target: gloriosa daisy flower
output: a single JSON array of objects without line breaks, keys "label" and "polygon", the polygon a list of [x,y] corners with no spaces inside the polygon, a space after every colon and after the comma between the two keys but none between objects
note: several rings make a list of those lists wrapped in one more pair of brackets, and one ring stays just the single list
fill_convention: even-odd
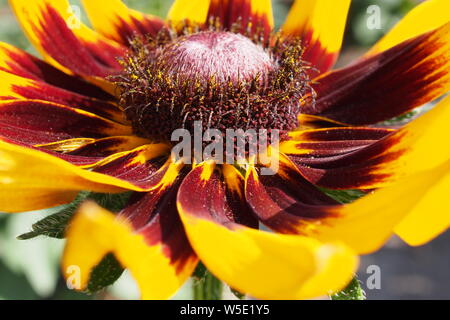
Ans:
[{"label": "gloriosa daisy flower", "polygon": [[[447,93],[450,87],[450,1],[428,0],[414,9],[368,53],[348,67],[331,71],[341,46],[350,0],[296,0],[281,31],[275,33],[270,0],[176,0],[166,20],[129,9],[119,0],[82,0],[95,31],[80,23],[65,0],[9,0],[27,36],[45,58],[45,62],[7,44],[0,44],[1,105],[0,110],[0,211],[13,213],[48,208],[71,202],[81,190],[103,193],[134,192],[128,205],[116,215],[91,202],[84,203],[70,223],[62,270],[74,265],[81,269],[81,289],[86,288],[91,270],[109,253],[113,253],[123,266],[131,271],[145,299],[168,298],[191,276],[199,260],[216,276],[241,292],[263,299],[298,299],[315,297],[341,289],[351,278],[357,267],[358,255],[377,251],[394,232],[411,245],[424,244],[448,228],[450,207],[445,198],[450,187],[450,156],[449,139],[450,98],[442,100],[435,108],[399,129],[375,124],[403,114]],[[170,134],[179,127],[193,132],[193,122],[201,120],[204,128],[231,129],[276,129],[281,132],[279,148],[271,151],[279,155],[280,169],[273,175],[260,175],[263,165],[250,159],[245,165],[219,164],[209,160],[191,165],[172,160]],[[318,187],[333,189],[361,189],[371,194],[344,206],[327,196]],[[275,232],[259,230],[260,222]]]}]

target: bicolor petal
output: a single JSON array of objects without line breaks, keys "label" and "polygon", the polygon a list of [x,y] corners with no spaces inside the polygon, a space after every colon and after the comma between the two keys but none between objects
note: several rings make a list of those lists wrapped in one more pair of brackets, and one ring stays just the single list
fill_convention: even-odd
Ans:
[{"label": "bicolor petal", "polygon": [[273,234],[240,225],[235,222],[234,217],[240,211],[235,211],[228,203],[226,195],[226,184],[211,164],[205,163],[194,169],[183,181],[178,194],[178,208],[190,242],[199,257],[211,272],[237,290],[261,299],[302,299],[320,296],[340,289],[350,280],[357,265],[357,259],[351,250],[336,243],[324,244],[310,238],[295,236]]},{"label": "bicolor petal", "polygon": [[266,36],[274,29],[274,21],[272,9],[272,5],[270,0],[182,0],[176,0],[171,9],[168,16],[168,20],[176,24],[182,22],[188,22],[201,25],[213,22],[219,22],[222,28],[226,30],[230,30],[235,26],[243,28],[236,31],[247,32],[248,28],[252,34],[256,34],[261,33]]},{"label": "bicolor petal", "polygon": [[124,45],[129,45],[131,40],[136,36],[148,36],[146,35],[156,36],[165,25],[165,21],[158,17],[133,10],[129,8],[120,0],[83,0],[82,2],[84,7],[95,30],[107,38],[114,40]]},{"label": "bicolor petal", "polygon": [[38,144],[33,146],[24,142],[10,139],[4,137],[0,137],[0,141],[19,146],[46,153],[57,158],[64,160],[72,164],[85,169],[90,169],[97,166],[97,164],[101,163],[107,158],[106,156],[97,154],[75,155],[69,154],[75,150],[80,149],[84,146],[96,141],[96,139],[90,138],[77,138],[62,140],[55,142],[43,144]]},{"label": "bicolor petal", "polygon": [[36,145],[50,143],[73,138],[99,138],[114,135],[128,135],[132,133],[131,128],[82,110],[54,103],[37,100],[11,100],[9,101],[0,101],[0,136],[30,145]]},{"label": "bicolor petal", "polygon": [[[118,193],[130,190],[137,191],[150,191],[141,188],[127,181],[96,172],[84,170],[68,162],[44,152],[8,143],[0,139],[0,181],[1,185],[0,198],[0,211],[7,212],[21,212],[48,208],[71,202],[78,192],[85,190],[104,193]],[[109,159],[103,161],[107,163],[118,156],[114,155]],[[146,146],[148,150],[153,146]]]},{"label": "bicolor petal", "polygon": [[404,127],[392,133],[378,141],[358,150],[340,156],[324,158],[319,161],[303,162],[304,158],[293,155],[289,156],[303,175],[311,182],[320,186],[337,189],[350,189],[354,188],[369,189],[384,187],[404,177],[421,171],[433,169],[450,159],[450,149],[442,147],[442,142],[448,135],[448,119],[450,119],[450,99],[448,96],[431,110],[414,120]]},{"label": "bicolor petal", "polygon": [[331,215],[329,207],[339,205],[336,201],[327,196],[321,191],[305,179],[287,159],[281,157],[280,165],[277,171],[271,175],[265,174],[260,174],[256,168],[250,167],[247,172],[245,189],[246,199],[249,205],[260,220],[260,221],[273,230],[279,232],[286,234],[298,234],[298,226],[302,221],[321,220]]},{"label": "bicolor petal", "polygon": [[[351,0],[330,1],[328,0],[296,0],[293,5],[285,23],[282,29],[282,33],[286,36],[291,36],[300,37],[305,50],[303,59],[311,63],[312,67],[316,68],[319,74],[328,71],[333,66],[337,59],[341,48],[345,30],[348,12],[350,6]],[[317,73],[312,74],[317,76]]]},{"label": "bicolor petal", "polygon": [[54,86],[89,97],[90,97],[102,100],[113,101],[115,98],[98,87],[81,79],[81,78],[67,74],[47,63],[37,58],[22,50],[8,44],[0,42],[0,70],[25,78],[38,81],[41,81]]},{"label": "bicolor petal", "polygon": [[10,0],[11,5],[27,36],[49,63],[66,72],[88,77],[98,77],[103,78],[116,72],[122,68],[116,59],[125,53],[124,48],[117,43],[101,36],[84,25],[79,19],[75,8],[70,6],[68,0],[38,0],[34,1],[16,0]]},{"label": "bicolor petal", "polygon": [[0,100],[23,99],[41,100],[65,105],[99,115],[122,123],[126,122],[123,113],[116,104],[111,102],[89,97],[54,86],[41,81],[24,78],[4,71],[0,71]]},{"label": "bicolor petal", "polygon": [[[147,145],[153,143],[147,139],[142,138],[135,136],[115,136],[111,137],[103,138],[99,139],[95,139],[69,151],[71,155],[86,156],[102,156],[100,157],[108,156],[113,154],[125,152],[139,147],[143,145]],[[56,145],[49,145],[45,146],[40,147],[52,148],[57,146]]]},{"label": "bicolor petal", "polygon": [[[85,289],[88,283],[91,270],[97,265],[106,254],[113,253],[122,266],[130,270],[138,285],[143,299],[169,299],[195,270],[197,259],[190,246],[183,231],[181,223],[175,210],[167,210],[165,203],[160,204],[161,208],[150,207],[144,200],[139,207],[140,212],[146,214],[148,222],[144,230],[136,230],[124,215],[116,216],[92,202],[84,204],[71,222],[67,234],[67,242],[63,258],[62,270],[66,276],[73,266],[79,267],[81,280],[79,290]],[[144,194],[144,199],[151,196]],[[174,200],[172,206],[176,206]]]},{"label": "bicolor petal", "polygon": [[310,163],[319,163],[324,157],[327,161],[331,157],[345,154],[365,147],[376,142],[394,131],[393,129],[375,128],[353,127],[337,127],[333,128],[327,128],[307,130],[295,131],[289,133],[289,139],[281,143],[279,147],[280,152],[289,155],[295,155],[298,160],[301,157],[305,164]]},{"label": "bicolor petal", "polygon": [[298,131],[315,129],[326,128],[345,126],[345,124],[332,120],[327,118],[314,115],[312,115],[300,113],[297,118],[299,123],[299,126],[293,131]]},{"label": "bicolor petal", "polygon": [[237,30],[241,32],[246,32],[250,30],[251,34],[257,35],[261,35],[268,37],[274,26],[274,21],[271,0],[211,0],[208,15],[208,19],[217,19],[225,30],[232,30],[234,24],[241,24]]},{"label": "bicolor petal", "polygon": [[250,170],[247,178],[246,193],[249,204],[264,224],[276,231],[289,234],[297,234],[315,238],[323,242],[342,241],[348,246],[360,254],[366,254],[378,250],[395,232],[412,245],[421,245],[431,240],[448,229],[450,222],[450,207],[440,200],[448,190],[450,181],[450,165],[448,161],[436,168],[411,175],[402,179],[390,186],[379,190],[349,205],[338,205],[326,199],[319,200],[320,194],[311,194],[321,192],[313,186],[307,184],[291,167],[281,171],[277,176],[258,176],[255,169]]},{"label": "bicolor petal", "polygon": [[131,183],[142,190],[148,191],[156,188],[162,184],[171,183],[176,180],[180,172],[185,165],[181,162],[174,163],[170,155],[170,145],[162,143],[157,144],[146,145],[130,151],[114,154],[106,159],[95,168],[95,171],[100,173],[127,181]]},{"label": "bicolor petal", "polygon": [[306,106],[303,111],[305,113],[328,118],[343,123],[354,125],[361,125],[372,124],[395,117],[433,100],[448,92],[450,88],[450,22],[443,27],[402,43],[388,50],[345,68],[328,73],[317,79],[317,83],[314,87],[318,97],[315,105]]},{"label": "bicolor petal", "polygon": [[379,249],[389,238],[395,232],[412,245],[421,245],[431,240],[448,229],[450,225],[450,208],[443,198],[447,196],[450,185],[450,165],[448,161],[439,167],[412,175],[399,181],[391,186],[377,191],[351,204],[338,208],[330,208],[330,217],[321,220],[304,222],[299,229],[299,233],[312,236],[323,241],[341,240],[361,254],[370,253]]}]

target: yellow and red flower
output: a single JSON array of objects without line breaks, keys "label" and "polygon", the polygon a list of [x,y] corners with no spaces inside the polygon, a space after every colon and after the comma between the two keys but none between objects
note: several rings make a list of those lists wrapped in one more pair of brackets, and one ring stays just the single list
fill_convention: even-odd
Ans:
[{"label": "yellow and red flower", "polygon": [[[80,191],[115,193],[134,191],[129,204],[117,216],[91,202],[83,204],[71,222],[62,267],[80,266],[82,288],[86,288],[91,270],[110,252],[125,266],[139,283],[143,299],[170,298],[193,272],[199,260],[216,276],[238,290],[258,298],[277,299],[311,298],[341,289],[351,278],[357,266],[357,255],[377,251],[394,232],[411,245],[425,244],[448,228],[450,208],[445,196],[450,187],[450,148],[446,147],[449,136],[450,98],[443,99],[435,108],[401,128],[387,128],[376,124],[407,112],[447,93],[450,87],[450,3],[446,0],[428,0],[414,9],[369,52],[348,67],[331,71],[340,50],[350,1],[296,0],[282,30],[275,34],[270,0],[176,0],[166,20],[131,10],[118,0],[82,0],[95,32],[77,20],[66,0],[10,0],[11,6],[31,42],[45,58],[45,62],[7,44],[0,43],[0,210],[11,213],[48,208],[71,202]],[[270,128],[269,122],[286,133],[277,151],[281,166],[274,176],[260,175],[261,164],[251,162],[238,166],[207,161],[190,166],[173,160],[166,130],[207,115],[225,130],[235,121],[237,127]],[[352,204],[340,205],[317,188],[377,190]],[[252,102],[245,105],[246,115],[235,118],[242,98]],[[260,221],[276,233],[259,230]],[[275,98],[280,109],[269,109]]]}]

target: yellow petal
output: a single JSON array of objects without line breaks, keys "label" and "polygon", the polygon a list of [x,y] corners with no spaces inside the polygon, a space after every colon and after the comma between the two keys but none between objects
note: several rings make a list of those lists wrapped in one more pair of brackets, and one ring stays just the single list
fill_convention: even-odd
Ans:
[{"label": "yellow petal", "polygon": [[210,221],[195,218],[179,209],[192,246],[200,258],[211,272],[234,288],[260,299],[304,299],[316,297],[337,291],[347,284],[357,266],[357,257],[347,248],[338,244],[323,244],[312,239],[298,236],[278,235],[243,227],[231,230]]},{"label": "yellow petal", "polygon": [[[116,58],[124,54],[124,48],[116,42],[110,40],[93,31],[81,22],[79,17],[81,13],[79,7],[73,6],[66,0],[36,0],[32,1],[20,0],[8,0],[18,20],[31,42],[47,61],[54,66],[67,73],[71,74],[75,73],[99,81],[103,77],[120,68]],[[73,48],[68,47],[69,43]]]},{"label": "yellow petal", "polygon": [[138,284],[143,299],[166,299],[171,297],[187,279],[195,269],[197,262],[195,258],[188,260],[181,268],[172,262],[166,253],[162,243],[147,244],[143,235],[135,233],[127,221],[116,217],[111,213],[101,208],[94,203],[90,202],[84,204],[71,222],[67,235],[67,242],[62,263],[63,273],[69,277],[75,268],[79,268],[80,284],[79,290],[85,289],[88,283],[91,270],[97,265],[106,254],[113,253],[124,268],[128,268]]},{"label": "yellow petal", "polygon": [[[445,167],[439,168],[430,172],[430,179],[433,175],[435,179],[432,186],[426,189],[421,185],[423,194],[420,195],[420,199],[404,219],[395,228],[396,234],[409,244],[415,246],[421,245],[425,244],[447,230],[450,226],[450,206],[446,198],[450,189],[450,173],[448,165]],[[410,194],[405,199],[411,199]]]},{"label": "yellow petal", "polygon": [[65,161],[45,153],[0,141],[0,211],[7,212],[20,212],[47,208],[71,202],[79,191],[86,190],[108,193],[117,193],[129,190],[140,191],[144,190],[126,181],[102,174],[82,169]]},{"label": "yellow petal", "polygon": [[148,34],[156,35],[163,26],[164,21],[154,15],[144,14],[138,11],[130,9],[120,0],[82,0],[83,5],[95,30],[104,36],[127,45],[129,38],[133,38],[133,33],[141,34],[144,32]]},{"label": "yellow petal", "polygon": [[169,12],[167,17],[169,21],[176,24],[187,20],[192,23],[204,24],[207,20],[208,12],[210,4],[210,0],[175,0]]},{"label": "yellow petal", "polygon": [[[382,156],[386,158],[385,162],[380,164],[372,173],[377,174],[386,174],[391,175],[390,181],[425,170],[433,169],[450,159],[450,148],[445,147],[447,138],[449,137],[448,122],[450,118],[450,97],[446,97],[432,109],[392,135],[386,138],[386,144],[392,143],[392,147],[388,148]],[[392,156],[392,162],[388,157]]]},{"label": "yellow petal", "polygon": [[[241,213],[252,214],[245,211],[245,200],[240,198],[235,185],[223,182],[221,177],[210,163],[204,163],[196,167],[184,180],[178,192],[178,209],[191,244],[197,254],[209,270],[219,278],[238,290],[260,299],[302,299],[315,297],[339,290],[348,283],[357,266],[357,258],[352,251],[338,243],[329,243],[325,244],[310,238],[288,235],[279,235],[246,227],[235,222]],[[234,179],[230,175],[225,173],[225,180]]]},{"label": "yellow petal", "polygon": [[448,229],[450,221],[450,207],[446,199],[450,185],[450,161],[439,167],[413,175],[383,189],[377,191],[349,205],[329,209],[330,214],[328,218],[318,220],[314,222],[303,221],[299,228],[303,234],[310,235],[322,241],[333,241],[340,240],[360,254],[366,254],[378,250],[389,238],[395,231],[409,243],[415,245],[426,243]]},{"label": "yellow petal", "polygon": [[313,64],[313,66],[319,69],[323,72],[327,71],[334,63],[341,48],[349,9],[351,0],[329,1],[331,0],[296,0],[282,28],[282,33],[288,35],[301,36],[306,47],[305,55],[305,59]]},{"label": "yellow petal", "polygon": [[386,35],[371,49],[367,55],[372,55],[391,48],[404,41],[440,27],[450,21],[450,1],[446,0],[427,0],[418,5],[412,10]]}]

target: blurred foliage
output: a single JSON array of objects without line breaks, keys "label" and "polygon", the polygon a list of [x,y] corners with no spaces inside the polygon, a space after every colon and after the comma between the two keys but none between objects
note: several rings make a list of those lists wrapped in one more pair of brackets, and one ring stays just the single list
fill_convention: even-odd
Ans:
[{"label": "blurred foliage", "polygon": [[[351,5],[347,32],[346,35],[346,45],[361,46],[365,47],[373,44],[385,34],[409,11],[417,4],[418,0],[353,0]],[[367,26],[368,17],[373,12],[368,8],[374,5],[380,7],[381,29],[369,29]]]},{"label": "blurred foliage", "polygon": [[[30,230],[31,226],[41,219],[57,213],[60,208],[43,211],[9,216],[0,213],[0,299],[72,299],[113,298],[129,299],[138,297],[137,288],[127,271],[109,290],[98,295],[88,295],[78,293],[68,290],[59,270],[59,262],[64,244],[63,240],[40,237],[26,241],[16,240],[17,236]],[[352,46],[367,46],[375,42],[413,6],[416,0],[353,0],[345,43]],[[7,4],[7,0],[0,0],[0,41],[6,42],[38,55],[21,31]],[[149,13],[164,17],[173,1],[167,0],[124,0],[131,7]],[[382,28],[378,30],[368,30],[367,25],[367,7],[374,4],[381,8]],[[276,24],[277,27],[281,26],[292,2],[291,0],[273,0]],[[342,202],[346,202],[362,196],[360,192],[338,193],[329,191],[330,195]],[[187,299],[192,298],[190,287],[193,282],[188,282],[185,286],[185,290],[181,290],[176,298]],[[85,15],[81,18],[85,23],[89,23]],[[75,5],[80,5],[79,0],[71,1]],[[113,265],[116,269],[121,270]]]}]

